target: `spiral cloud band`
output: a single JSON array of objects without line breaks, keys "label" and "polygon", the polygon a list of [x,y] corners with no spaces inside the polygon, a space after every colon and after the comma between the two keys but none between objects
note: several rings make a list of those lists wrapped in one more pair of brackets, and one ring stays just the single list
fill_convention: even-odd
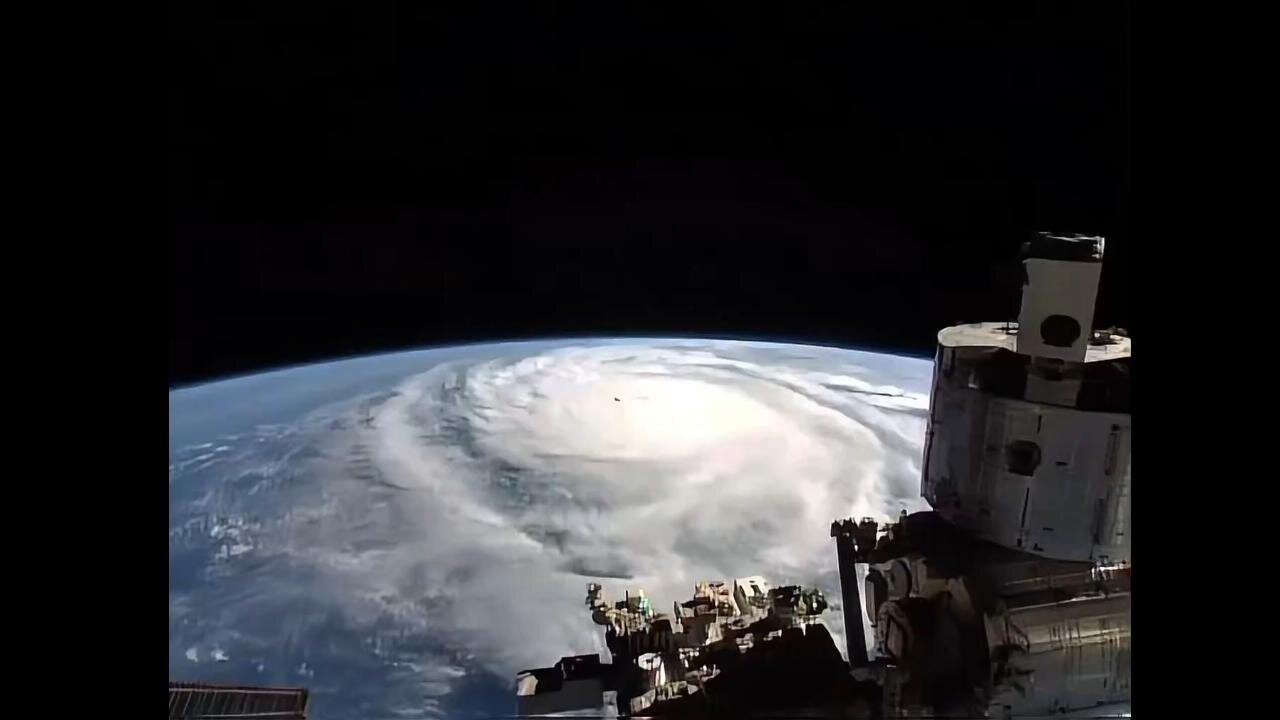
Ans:
[{"label": "spiral cloud band", "polygon": [[[521,668],[550,664],[563,654],[604,651],[600,634],[581,606],[586,581],[600,581],[615,598],[626,588],[642,587],[660,605],[688,596],[695,581],[765,574],[775,581],[819,585],[838,606],[839,584],[828,527],[837,516],[888,516],[925,507],[919,497],[919,465],[931,363],[925,360],[808,346],[688,340],[486,345],[437,363],[424,354],[421,370],[388,387],[314,409],[294,422],[263,425],[170,449],[170,675],[306,684],[316,692],[316,716],[417,717],[510,711],[510,677]],[[839,611],[825,616],[838,640],[843,630]]]}]

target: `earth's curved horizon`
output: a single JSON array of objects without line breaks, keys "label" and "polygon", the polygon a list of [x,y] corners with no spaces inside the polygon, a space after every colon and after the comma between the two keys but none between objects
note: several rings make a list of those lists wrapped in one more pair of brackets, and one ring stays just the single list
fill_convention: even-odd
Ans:
[{"label": "earth's curved horizon", "polygon": [[440,347],[297,366],[170,390],[169,436],[169,679],[308,686],[313,692],[313,717],[461,717],[512,713],[512,677],[521,668],[551,664],[563,654],[605,652],[601,636],[581,606],[586,582],[599,580],[615,598],[627,587],[643,587],[659,607],[688,596],[695,581],[756,575],[822,587],[834,605],[824,619],[842,646],[838,573],[827,527],[836,516],[890,516],[927,507],[919,497],[919,466],[933,361],[904,355],[753,340],[592,337]]}]

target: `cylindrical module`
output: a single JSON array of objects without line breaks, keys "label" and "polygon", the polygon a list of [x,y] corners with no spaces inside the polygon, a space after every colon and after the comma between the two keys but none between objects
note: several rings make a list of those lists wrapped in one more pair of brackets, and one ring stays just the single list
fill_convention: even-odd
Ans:
[{"label": "cylindrical module", "polygon": [[[988,635],[994,645],[1019,648],[1012,656],[991,702],[994,707],[1009,706],[1014,715],[1041,715],[1074,711],[1097,706],[1128,702],[1130,698],[1131,650],[1131,603],[1128,593],[1074,599],[1068,602],[1012,609],[997,622],[988,622]],[[1020,679],[1033,679],[1035,692],[1031,692]]]},{"label": "cylindrical module", "polygon": [[1130,339],[1114,333],[1076,330],[1091,325],[1102,246],[1102,239],[1041,235],[1028,248],[1024,262],[1027,272],[1020,323],[978,323],[947,328],[939,332],[922,478],[922,494],[944,519],[984,539],[1048,558],[1108,563],[1129,561],[1130,436]]},{"label": "cylindrical module", "polygon": [[[992,382],[980,377],[992,364],[1003,363],[968,346],[942,346],[934,380],[922,478],[922,494],[946,520],[997,544],[1056,559],[1112,562],[1129,560],[1128,518],[1131,477],[1131,416],[1122,404],[1090,409],[1033,401],[1006,391],[1007,377]],[[953,341],[944,330],[942,342]],[[1118,372],[1114,375],[1127,381],[1127,375]]]}]

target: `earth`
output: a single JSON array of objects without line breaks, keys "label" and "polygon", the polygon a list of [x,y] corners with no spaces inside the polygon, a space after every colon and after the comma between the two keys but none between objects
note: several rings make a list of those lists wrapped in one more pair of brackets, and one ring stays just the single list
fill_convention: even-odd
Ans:
[{"label": "earth", "polygon": [[842,652],[844,631],[830,521],[847,516],[891,517],[928,508],[919,495],[919,470],[933,363],[926,359],[838,348],[731,340],[588,339],[460,346],[374,356],[280,370],[172,391],[169,396],[169,679],[308,687],[313,718],[413,718],[502,716],[514,713],[514,675],[521,669],[550,665],[563,655],[608,651],[583,606],[587,582],[602,582],[610,598],[641,587],[660,610],[691,595],[695,581],[762,574],[775,583],[817,585],[832,604],[824,618]]}]

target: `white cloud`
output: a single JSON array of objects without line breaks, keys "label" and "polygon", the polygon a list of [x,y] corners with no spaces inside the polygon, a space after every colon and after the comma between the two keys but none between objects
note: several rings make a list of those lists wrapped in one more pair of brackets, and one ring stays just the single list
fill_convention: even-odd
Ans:
[{"label": "white cloud", "polygon": [[[292,601],[316,608],[313,615],[296,613],[261,647],[323,645],[314,628],[333,626],[379,638],[367,642],[369,657],[416,681],[419,695],[445,702],[463,667],[481,666],[505,678],[526,667],[550,664],[563,654],[603,651],[602,635],[581,606],[587,580],[601,580],[614,598],[626,587],[643,587],[661,611],[690,594],[694,581],[761,574],[780,582],[818,583],[837,601],[838,585],[829,523],[842,516],[888,516],[925,507],[918,496],[920,452],[931,363],[907,358],[892,360],[893,379],[858,363],[859,355],[835,350],[739,344],[678,342],[561,347],[528,357],[439,366],[415,377],[367,413],[352,406],[313,415],[299,432],[312,449],[274,460],[273,471],[294,479],[235,501],[279,502],[278,517],[247,526],[238,540],[254,551],[226,559],[225,567],[252,560],[269,585],[220,596],[241,608],[217,608],[228,622],[246,624],[249,610],[281,615]],[[267,620],[242,630],[241,642],[272,626]],[[408,639],[430,638],[434,648],[413,650]],[[838,637],[842,632],[838,611],[825,617]],[[468,660],[448,655],[465,647]]]},{"label": "white cloud", "polygon": [[[362,438],[391,482],[423,491],[413,497],[423,520],[416,537],[437,585],[460,600],[442,612],[444,624],[461,635],[492,670],[502,674],[555,660],[559,653],[595,651],[598,634],[578,605],[588,575],[627,574],[663,604],[685,597],[696,580],[765,572],[780,581],[814,582],[834,569],[829,522],[842,515],[895,515],[902,506],[918,509],[918,449],[927,397],[873,384],[853,373],[815,372],[771,363],[767,354],[754,363],[699,350],[638,346],[564,348],[512,363],[499,360],[467,368],[464,400],[450,410],[466,420],[481,455],[520,470],[514,483],[530,500],[524,507],[499,509],[505,489],[494,489],[483,475],[493,466],[457,459],[450,450],[420,441],[421,431],[441,421],[441,407],[430,399],[441,378],[434,372],[415,379],[378,410],[375,427]],[[620,595],[622,583],[605,578],[606,587]],[[927,383],[928,363],[915,361]],[[885,408],[887,393],[895,393],[894,407]]]}]

